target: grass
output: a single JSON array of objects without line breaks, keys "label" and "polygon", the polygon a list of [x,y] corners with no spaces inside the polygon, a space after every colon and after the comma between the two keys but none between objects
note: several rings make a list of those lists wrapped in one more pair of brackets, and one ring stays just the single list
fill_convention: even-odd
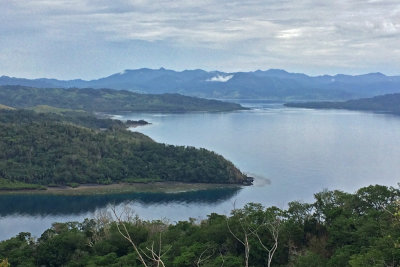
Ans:
[{"label": "grass", "polygon": [[5,191],[10,191],[29,190],[44,190],[47,188],[43,186],[35,184],[30,184],[17,181],[12,181],[2,178],[0,178],[0,190]]},{"label": "grass", "polygon": [[60,108],[55,107],[46,105],[38,105],[27,109],[32,110],[38,113],[53,113],[61,115],[64,113],[71,112],[76,112],[85,113],[85,111],[79,110],[74,110],[70,109]]}]

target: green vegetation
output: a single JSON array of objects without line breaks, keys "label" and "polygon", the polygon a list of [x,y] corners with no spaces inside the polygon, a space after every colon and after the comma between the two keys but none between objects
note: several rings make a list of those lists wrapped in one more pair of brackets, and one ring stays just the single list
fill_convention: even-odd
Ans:
[{"label": "green vegetation", "polygon": [[[97,118],[92,114],[87,112],[75,111],[71,110],[71,111],[44,112],[42,111],[38,112],[34,112],[27,110],[16,110],[7,112],[6,110],[0,110],[0,123],[12,124],[25,123],[43,122],[50,121],[48,122],[68,123],[85,127],[93,129],[125,129],[131,125],[120,121],[107,118]],[[36,110],[35,106],[32,110]]]},{"label": "green vegetation", "polygon": [[8,267],[11,265],[9,264],[7,259],[2,259],[0,263],[0,267]]},{"label": "green vegetation", "polygon": [[3,190],[36,190],[45,189],[45,187],[40,185],[34,184],[29,184],[17,181],[11,181],[7,179],[1,178],[0,179],[0,191]]},{"label": "green vegetation", "polygon": [[[139,254],[147,266],[157,266],[156,260],[162,261],[165,266],[247,266],[274,266],[323,267],[346,266],[358,267],[365,266],[400,266],[400,190],[395,188],[376,185],[359,189],[356,193],[351,194],[340,191],[325,191],[315,194],[315,203],[290,202],[286,210],[270,207],[266,208],[259,204],[248,204],[244,208],[233,210],[229,216],[211,214],[201,222],[192,219],[172,224],[161,221],[146,221],[134,216],[127,216],[123,219],[111,215],[105,215],[97,219],[87,219],[83,222],[55,223],[37,239],[26,233],[22,233],[8,240],[0,242],[0,259],[7,259],[11,266],[143,266]],[[119,230],[129,239],[131,243],[120,234]]]},{"label": "green vegetation", "polygon": [[37,113],[53,113],[61,115],[66,114],[82,114],[86,113],[85,111],[81,110],[74,110],[70,109],[58,108],[46,105],[38,105],[27,109],[32,110],[36,112]]},{"label": "green vegetation", "polygon": [[83,110],[90,112],[178,112],[201,111],[228,111],[245,109],[238,104],[185,96],[177,94],[164,94],[160,95],[140,94],[122,90],[102,89],[78,89],[74,88],[70,89],[51,88],[53,89],[36,88],[20,86],[0,86],[0,104],[2,104],[17,108],[29,108],[40,105],[45,105],[63,109]]},{"label": "green vegetation", "polygon": [[367,111],[382,112],[396,114],[400,115],[400,94],[386,94],[388,95],[377,96],[372,98],[368,98],[352,100],[347,101],[343,102],[320,102],[288,103],[284,106],[293,107],[305,108],[322,109],[339,109],[354,110]]},{"label": "green vegetation", "polygon": [[191,147],[175,146],[156,143],[143,134],[127,131],[124,123],[110,119],[104,120],[95,118],[85,113],[65,113],[61,115],[53,113],[36,113],[32,111],[22,110],[12,111],[0,110],[0,177],[12,181],[16,181],[28,184],[49,185],[69,185],[90,183],[107,184],[127,181],[131,182],[156,181],[170,181],[212,183],[241,183],[245,177],[232,163],[226,160],[221,156],[204,149],[198,149]]}]

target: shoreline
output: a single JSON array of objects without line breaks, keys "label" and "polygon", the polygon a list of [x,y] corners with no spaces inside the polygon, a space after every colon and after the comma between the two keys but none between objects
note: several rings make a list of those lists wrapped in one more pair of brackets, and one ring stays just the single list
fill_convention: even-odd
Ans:
[{"label": "shoreline", "polygon": [[151,183],[116,183],[107,185],[93,184],[83,184],[76,187],[65,186],[53,187],[47,187],[43,190],[35,189],[9,190],[0,190],[0,195],[19,194],[34,194],[63,195],[104,195],[111,194],[134,193],[162,193],[173,194],[194,191],[229,188],[239,188],[242,186],[238,184],[223,184],[201,183],[166,182],[155,182]]}]

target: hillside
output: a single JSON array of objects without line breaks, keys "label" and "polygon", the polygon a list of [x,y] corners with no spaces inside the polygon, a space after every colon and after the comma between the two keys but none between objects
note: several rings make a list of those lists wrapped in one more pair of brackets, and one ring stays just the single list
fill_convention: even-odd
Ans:
[{"label": "hillside", "polygon": [[[121,126],[122,122],[108,120],[102,125],[93,117],[93,122],[89,123],[91,117],[81,120],[73,116],[43,113],[39,114],[32,111],[20,110],[16,111],[0,110],[0,177],[9,181],[25,184],[58,185],[90,183],[105,184],[120,182],[166,181],[221,183],[241,183],[245,177],[233,164],[219,155],[204,149],[197,149],[192,147],[174,146],[156,143],[143,134],[127,131]],[[98,126],[103,127],[109,125],[108,130],[100,130]],[[83,127],[89,124],[92,128]]]},{"label": "hillside", "polygon": [[65,88],[75,87],[80,88],[101,88],[122,89],[142,93],[160,94],[165,93],[177,93],[185,95],[210,98],[229,99],[262,99],[282,101],[305,100],[345,100],[400,92],[400,76],[387,76],[381,73],[372,73],[354,76],[341,74],[335,75],[311,76],[300,73],[291,73],[277,69],[272,69],[264,71],[260,70],[249,72],[234,72],[230,73],[217,71],[187,70],[181,72],[165,69],[143,69],[128,70],[95,80],[86,81],[78,79],[65,81],[54,79],[37,79],[33,80],[0,76],[0,85],[21,85],[46,88],[56,87]]},{"label": "hillside", "polygon": [[164,94],[160,95],[140,94],[122,90],[100,89],[93,89],[87,88],[83,89],[71,88],[73,89],[50,88],[37,88],[21,86],[0,86],[0,104],[6,105],[16,108],[27,108],[40,105],[45,105],[65,109],[74,109],[92,112],[179,112],[202,111],[228,111],[245,109],[238,104],[185,96],[177,94]]},{"label": "hillside", "polygon": [[0,123],[32,123],[40,121],[42,122],[49,121],[49,122],[66,123],[82,126],[88,128],[99,130],[103,129],[125,129],[129,127],[128,122],[124,122],[108,118],[99,118],[88,112],[81,111],[67,110],[55,108],[48,106],[36,106],[29,109],[23,109],[13,110],[13,112],[7,112],[4,110],[0,114]]},{"label": "hillside", "polygon": [[343,102],[315,102],[293,103],[288,103],[284,106],[293,107],[303,108],[324,109],[341,109],[352,110],[369,111],[391,113],[400,115],[400,94],[388,94],[386,95],[378,96],[371,98],[367,98],[347,101]]}]

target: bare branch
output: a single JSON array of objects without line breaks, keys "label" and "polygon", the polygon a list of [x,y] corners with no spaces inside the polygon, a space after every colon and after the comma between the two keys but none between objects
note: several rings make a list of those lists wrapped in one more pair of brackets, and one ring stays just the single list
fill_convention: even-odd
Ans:
[{"label": "bare branch", "polygon": [[213,252],[204,258],[203,259],[203,255],[211,248],[206,248],[201,254],[198,259],[196,263],[196,266],[199,267],[200,267],[200,265],[201,263],[206,261],[212,257],[214,255],[215,251],[214,249]]},{"label": "bare branch", "polygon": [[[133,240],[130,235],[125,224],[122,220],[122,218],[121,220],[122,214],[118,216],[115,206],[111,208],[111,209],[116,219],[117,220],[116,225],[118,231],[133,247],[138,256],[141,263],[146,267],[148,266],[142,256],[138,248]],[[123,227],[124,232],[121,231],[120,226],[121,224]]]},{"label": "bare branch", "polygon": [[146,250],[151,253],[151,256],[147,255],[142,249],[142,253],[149,259],[156,263],[156,266],[161,266],[165,267],[165,265],[162,259],[163,256],[170,250],[172,246],[169,246],[165,252],[162,252],[162,243],[161,234],[160,232],[159,239],[159,246],[158,253],[155,252],[154,247],[154,242],[152,243],[151,248],[146,247]]},{"label": "bare branch", "polygon": [[234,234],[229,225],[228,219],[226,219],[227,226],[229,231],[235,239],[241,243],[241,244],[245,245],[245,243]]},{"label": "bare branch", "polygon": [[246,267],[250,266],[248,264],[249,259],[250,245],[248,239],[249,234],[251,234],[251,232],[248,227],[248,229],[246,230],[241,221],[239,217],[239,220],[238,220],[241,227],[244,235],[244,239],[242,240],[240,239],[234,234],[229,225],[228,219],[226,219],[227,225],[229,231],[235,239],[243,245],[245,250],[245,265]]},{"label": "bare branch", "polygon": [[270,222],[266,224],[267,228],[271,234],[274,242],[271,248],[268,248],[262,241],[258,233],[255,230],[254,235],[256,236],[264,250],[268,251],[268,255],[267,266],[270,267],[271,265],[272,259],[276,250],[278,246],[278,242],[280,226],[281,222],[277,217],[273,223]]},{"label": "bare branch", "polygon": [[221,267],[223,267],[223,266],[225,262],[225,260],[220,250],[220,256],[222,260],[222,262]]}]

